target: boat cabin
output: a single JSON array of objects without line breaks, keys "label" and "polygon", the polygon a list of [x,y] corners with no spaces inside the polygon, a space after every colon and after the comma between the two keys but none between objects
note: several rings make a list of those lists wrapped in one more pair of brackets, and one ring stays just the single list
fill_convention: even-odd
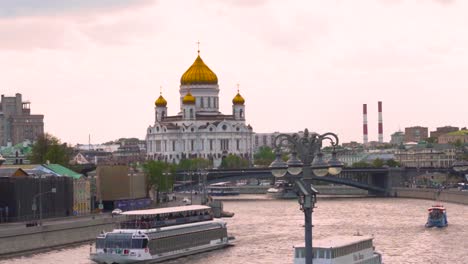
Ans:
[{"label": "boat cabin", "polygon": [[213,214],[211,208],[212,207],[200,205],[191,205],[187,206],[164,208],[128,211],[120,214],[125,216],[125,220],[120,222],[120,229],[145,229],[158,228],[168,226],[192,223],[203,221],[208,221],[213,219]]},{"label": "boat cabin", "polygon": [[[374,248],[372,242],[373,238],[369,236],[336,236],[313,241],[313,264],[349,264],[356,263],[377,264],[381,264],[381,259],[380,254],[374,252]],[[294,264],[305,264],[305,246],[296,246],[294,253]]]}]

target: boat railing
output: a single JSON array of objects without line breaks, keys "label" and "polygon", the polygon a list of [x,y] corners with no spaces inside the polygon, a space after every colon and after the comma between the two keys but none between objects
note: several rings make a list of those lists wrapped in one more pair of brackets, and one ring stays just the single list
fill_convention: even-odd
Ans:
[{"label": "boat railing", "polygon": [[168,219],[160,220],[143,218],[131,220],[124,221],[120,223],[120,229],[145,229],[158,228],[168,226],[184,224],[197,222],[210,220],[214,219],[212,215],[197,215],[199,216],[179,217],[181,218]]}]

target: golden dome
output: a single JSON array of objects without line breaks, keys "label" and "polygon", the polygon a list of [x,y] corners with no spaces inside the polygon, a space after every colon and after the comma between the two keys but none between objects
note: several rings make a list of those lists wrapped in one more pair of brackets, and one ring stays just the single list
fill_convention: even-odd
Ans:
[{"label": "golden dome", "polygon": [[238,92],[236,96],[233,98],[232,103],[235,105],[244,105],[245,101],[243,97],[241,96],[239,92]]},{"label": "golden dome", "polygon": [[158,107],[165,107],[167,106],[167,102],[163,96],[162,97],[162,93],[157,99],[155,102],[155,105]]},{"label": "golden dome", "polygon": [[218,80],[216,75],[203,61],[199,54],[196,59],[186,72],[182,75],[181,80],[181,85],[200,84],[218,84]]},{"label": "golden dome", "polygon": [[190,92],[190,90],[183,98],[182,102],[184,103],[182,104],[195,104],[195,98]]}]

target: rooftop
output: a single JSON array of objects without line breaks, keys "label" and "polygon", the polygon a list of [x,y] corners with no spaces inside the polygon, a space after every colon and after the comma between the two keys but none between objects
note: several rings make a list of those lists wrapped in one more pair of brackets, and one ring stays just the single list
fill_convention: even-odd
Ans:
[{"label": "rooftop", "polygon": [[[361,242],[374,239],[370,236],[352,235],[354,236],[336,236],[328,237],[320,239],[314,239],[313,246],[315,248],[335,248],[342,247]],[[304,247],[303,243],[302,245],[295,247]]]},{"label": "rooftop", "polygon": [[448,133],[445,135],[455,136],[459,136],[468,135],[468,130],[458,130],[460,131],[456,131]]}]

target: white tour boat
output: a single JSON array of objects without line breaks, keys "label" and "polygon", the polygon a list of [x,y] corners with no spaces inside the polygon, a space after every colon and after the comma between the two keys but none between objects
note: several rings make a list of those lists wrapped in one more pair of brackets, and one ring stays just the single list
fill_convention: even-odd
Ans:
[{"label": "white tour boat", "polygon": [[199,205],[184,206],[123,212],[124,220],[120,222],[120,228],[106,233],[102,233],[96,238],[95,252],[90,254],[90,259],[97,263],[109,264],[116,263],[157,262],[206,251],[225,247],[231,244],[227,231],[226,222],[213,218],[211,207]]},{"label": "white tour boat", "polygon": [[[317,240],[313,240],[313,263],[316,264],[382,264],[382,259],[380,254],[374,251],[373,238],[369,236],[353,235],[355,236],[336,236]],[[295,246],[294,264],[305,264],[305,246]]]}]

